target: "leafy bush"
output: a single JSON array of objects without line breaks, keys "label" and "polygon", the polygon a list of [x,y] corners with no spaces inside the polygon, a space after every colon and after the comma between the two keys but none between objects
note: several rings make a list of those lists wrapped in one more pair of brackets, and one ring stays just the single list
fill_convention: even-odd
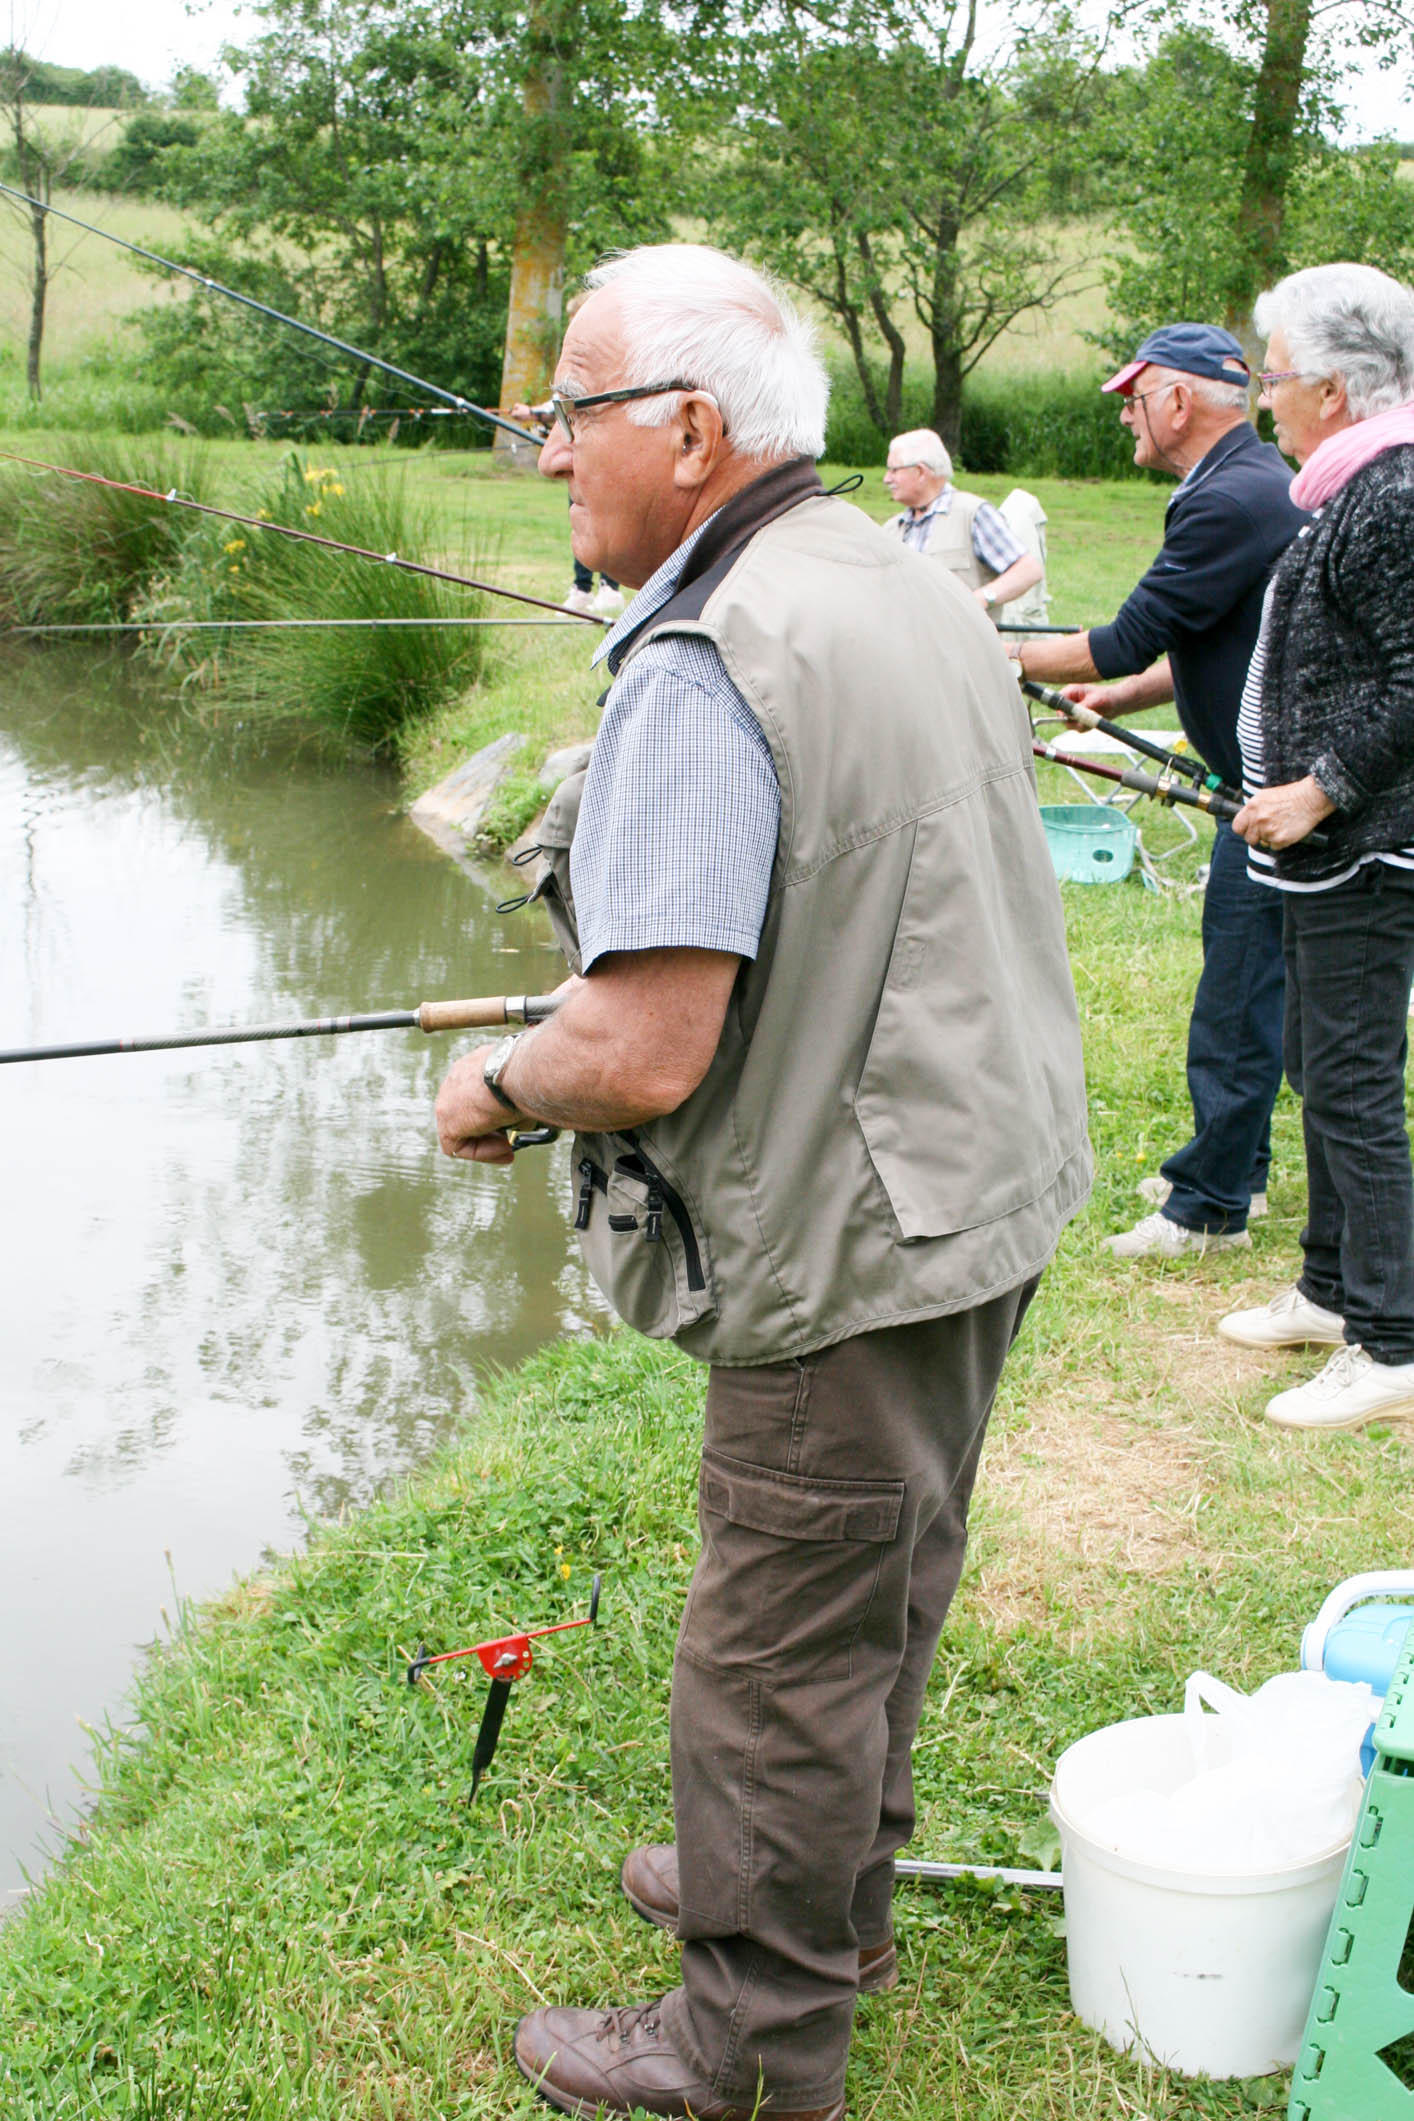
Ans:
[{"label": "leafy bush", "polygon": [[120,141],[99,163],[90,180],[97,190],[151,196],[160,189],[163,154],[167,149],[196,147],[200,130],[194,117],[176,112],[139,111],[129,122]]},{"label": "leafy bush", "polygon": [[[1118,422],[1113,401],[1099,392],[1100,368],[1094,370],[1013,376],[985,373],[974,375],[964,387],[959,462],[967,471],[1089,478],[1116,478],[1134,475],[1132,447]],[[834,371],[826,452],[832,461],[868,466],[884,464],[889,439],[870,420],[858,382],[851,369]],[[905,380],[899,431],[932,424],[931,385],[919,371],[910,371]]]}]

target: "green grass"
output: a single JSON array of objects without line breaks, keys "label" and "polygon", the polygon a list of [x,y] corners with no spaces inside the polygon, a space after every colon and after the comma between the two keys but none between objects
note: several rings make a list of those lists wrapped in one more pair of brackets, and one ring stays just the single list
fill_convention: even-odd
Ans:
[{"label": "green grass", "polygon": [[[514,2018],[543,1999],[586,2003],[654,1994],[674,1981],[672,1947],[618,1899],[616,1869],[631,1842],[669,1832],[666,1711],[672,1640],[695,1550],[693,1475],[703,1376],[677,1354],[623,1334],[558,1345],[481,1395],[461,1446],[406,1489],[180,1624],[140,1677],[132,1721],[100,1742],[93,1814],[66,1857],[0,1935],[0,2111],[11,2121],[486,2121],[541,2112],[509,2061]],[[1306,1357],[1246,1355],[1214,1337],[1215,1318],[1291,1279],[1304,1200],[1297,1111],[1287,1092],[1277,1106],[1270,1220],[1254,1227],[1254,1248],[1175,1270],[1115,1263],[1098,1242],[1141,1212],[1133,1187],[1187,1131],[1182,1040],[1200,952],[1198,898],[1138,885],[1065,892],[1099,1177],[1092,1206],[1068,1233],[1009,1366],[979,1487],[970,1557],[919,1736],[920,1855],[1029,1863],[1048,1841],[1043,1798],[1051,1763],[1067,1742],[1114,1717],[1172,1708],[1198,1665],[1246,1687],[1296,1662],[1301,1627],[1338,1577],[1410,1551],[1409,1456],[1390,1432],[1303,1438],[1263,1424],[1264,1399],[1311,1368]],[[907,2121],[1081,2121],[1124,2113],[1174,2121],[1280,2110],[1285,2083],[1197,2084],[1119,2058],[1069,2016],[1063,1950],[1049,1896],[904,1886],[897,1902],[903,1988],[861,2009],[851,2065],[851,2112]],[[589,630],[499,635],[482,680],[408,750],[410,787],[451,768],[467,744],[518,726],[541,748],[593,727]],[[419,455],[407,472],[440,552],[495,549],[497,577],[552,595],[568,586],[563,494],[474,458]],[[1038,481],[1051,521],[1057,617],[1107,617],[1158,541],[1163,491]],[[474,1807],[466,1797],[483,1681],[456,1665],[409,1691],[403,1661],[422,1639],[439,1648],[581,1612],[594,1569],[606,1582],[602,1629],[549,1642],[513,1699],[497,1761]],[[206,474],[222,494],[258,493],[282,457],[273,446],[212,444]],[[378,474],[374,452],[318,452],[350,482]],[[1148,808],[1144,831],[1166,845],[1177,824]],[[875,476],[859,496],[879,516],[889,505]],[[1191,884],[1196,853],[1172,865]]]}]

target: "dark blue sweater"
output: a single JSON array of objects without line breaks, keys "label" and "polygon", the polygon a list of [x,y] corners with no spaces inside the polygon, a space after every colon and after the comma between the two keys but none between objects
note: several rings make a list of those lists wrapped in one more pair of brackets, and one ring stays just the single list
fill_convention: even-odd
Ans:
[{"label": "dark blue sweater", "polygon": [[1246,673],[1258,633],[1265,586],[1276,562],[1307,517],[1288,498],[1292,471],[1275,447],[1262,443],[1246,421],[1221,437],[1169,499],[1163,548],[1109,625],[1089,631],[1090,655],[1102,678],[1113,678],[1143,670],[1167,652],[1171,662],[1178,716],[1192,744],[1209,766],[1233,786],[1241,786],[1242,769],[1235,725]]}]

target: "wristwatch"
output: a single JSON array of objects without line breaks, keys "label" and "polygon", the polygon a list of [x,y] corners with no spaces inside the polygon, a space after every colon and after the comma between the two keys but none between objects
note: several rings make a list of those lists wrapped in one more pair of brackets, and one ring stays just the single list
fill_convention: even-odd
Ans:
[{"label": "wristwatch", "polygon": [[483,1071],[484,1082],[498,1100],[511,1111],[520,1111],[516,1101],[502,1086],[499,1079],[518,1043],[518,1035],[512,1034],[503,1038],[492,1047]]}]

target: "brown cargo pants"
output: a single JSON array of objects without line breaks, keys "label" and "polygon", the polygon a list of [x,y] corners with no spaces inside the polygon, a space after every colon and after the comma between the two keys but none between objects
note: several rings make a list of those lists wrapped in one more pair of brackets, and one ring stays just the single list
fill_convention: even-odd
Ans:
[{"label": "brown cargo pants", "polygon": [[677,1644],[671,1711],[672,1778],[681,1893],[682,1985],[663,2002],[663,2031],[719,2099],[752,2107],[760,2083],[783,2110],[824,2107],[841,2096],[856,1993],[858,1951],[890,1937],[894,1857],[914,1828],[910,1752],[941,1627],[962,1568],[969,1497],[1002,1364],[1037,1284],[1034,1280],[964,1313],[865,1334],[795,1362],[711,1371],[698,1501],[702,1543]]}]

